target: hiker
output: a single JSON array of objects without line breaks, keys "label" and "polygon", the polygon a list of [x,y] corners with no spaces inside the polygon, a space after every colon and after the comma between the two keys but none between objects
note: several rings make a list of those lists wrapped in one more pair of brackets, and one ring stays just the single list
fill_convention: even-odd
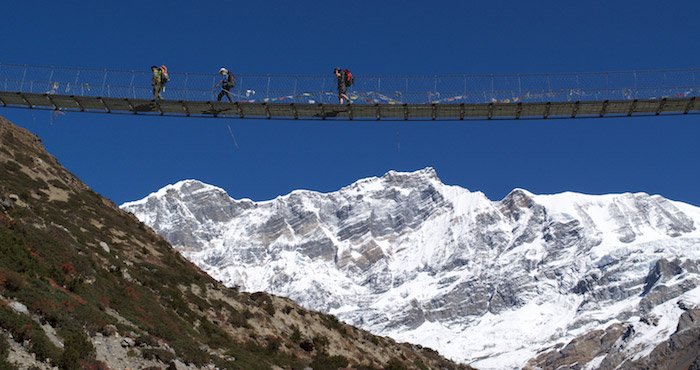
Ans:
[{"label": "hiker", "polygon": [[222,80],[217,83],[215,87],[221,87],[221,91],[219,93],[217,97],[217,101],[221,101],[224,95],[228,98],[229,102],[233,102],[232,95],[230,91],[235,85],[235,78],[226,68],[222,67],[219,72],[222,76]]},{"label": "hiker", "polygon": [[155,65],[151,66],[152,76],[152,84],[154,100],[158,99],[162,99],[161,93],[163,90],[164,83],[163,82],[163,70]]},{"label": "hiker", "polygon": [[342,69],[337,66],[334,70],[334,73],[337,79],[338,87],[338,96],[340,104],[344,104],[346,99],[350,104],[350,100],[347,94],[347,88],[353,84],[353,78],[351,72],[347,69]]},{"label": "hiker", "polygon": [[165,65],[161,65],[160,69],[161,71],[161,79],[162,91],[160,92],[165,92],[166,86],[166,85],[169,81],[169,76],[167,67]]}]

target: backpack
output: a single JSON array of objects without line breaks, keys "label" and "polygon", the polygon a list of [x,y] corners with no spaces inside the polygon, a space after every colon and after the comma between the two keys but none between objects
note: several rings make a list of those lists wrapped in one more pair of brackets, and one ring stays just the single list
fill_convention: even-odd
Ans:
[{"label": "backpack", "polygon": [[167,68],[164,64],[160,67],[162,74],[161,73],[162,83],[165,83],[169,81],[169,77]]},{"label": "backpack", "polygon": [[228,75],[228,76],[225,84],[230,87],[234,87],[236,83],[236,81],[235,77],[229,70]]},{"label": "backpack", "polygon": [[354,84],[354,78],[350,70],[346,69],[344,70],[345,78],[345,83],[348,88]]}]

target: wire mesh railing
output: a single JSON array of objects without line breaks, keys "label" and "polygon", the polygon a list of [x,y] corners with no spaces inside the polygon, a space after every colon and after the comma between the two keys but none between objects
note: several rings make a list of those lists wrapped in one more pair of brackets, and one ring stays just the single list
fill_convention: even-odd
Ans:
[{"label": "wire mesh railing", "polygon": [[[355,82],[348,90],[348,95],[354,104],[414,104],[429,103],[446,104],[589,101],[682,98],[700,95],[700,69],[658,70],[587,73],[513,74],[390,76],[355,75]],[[141,99],[152,99],[151,73],[148,67],[142,71],[23,65],[0,64],[0,90],[10,92]],[[332,73],[326,75],[262,75],[236,74],[236,84],[231,93],[234,100],[242,102],[293,103],[338,103],[337,80]],[[170,71],[170,78],[162,95],[165,100],[214,101],[221,90],[215,86],[221,77],[216,73],[185,73]]]}]

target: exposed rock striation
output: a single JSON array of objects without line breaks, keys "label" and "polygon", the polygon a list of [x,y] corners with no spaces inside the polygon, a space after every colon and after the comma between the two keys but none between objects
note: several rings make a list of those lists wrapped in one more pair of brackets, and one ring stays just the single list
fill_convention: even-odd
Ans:
[{"label": "exposed rock striation", "polygon": [[[143,199],[122,206],[165,237],[189,259],[228,285],[251,291],[262,290],[288,297],[307,307],[333,313],[345,321],[376,333],[433,347],[449,357],[485,368],[504,368],[530,365],[604,364],[605,355],[613,351],[620,355],[607,358],[611,366],[645,357],[672,335],[682,311],[675,303],[682,298],[691,306],[699,304],[700,208],[643,193],[594,196],[572,193],[539,196],[518,188],[499,201],[491,201],[481,193],[443,184],[432,167],[411,173],[389,172],[382,177],[365,179],[332,193],[299,191],[264,202],[231,199],[224,190],[191,179],[167,186]],[[541,354],[559,348],[554,357]],[[656,326],[643,322],[656,319]]]}]

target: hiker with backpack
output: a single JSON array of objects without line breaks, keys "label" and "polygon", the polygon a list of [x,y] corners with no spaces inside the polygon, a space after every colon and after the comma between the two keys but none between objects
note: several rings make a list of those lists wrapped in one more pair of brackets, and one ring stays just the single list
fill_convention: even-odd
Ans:
[{"label": "hiker with backpack", "polygon": [[217,83],[215,87],[221,87],[221,91],[219,93],[217,97],[217,101],[221,101],[224,95],[228,98],[229,102],[233,102],[232,98],[232,94],[230,91],[235,85],[235,78],[226,68],[222,67],[219,72],[222,76],[222,80]]},{"label": "hiker with backpack", "polygon": [[165,90],[165,84],[169,81],[169,77],[166,65],[163,65],[160,67],[154,65],[151,66],[152,76],[152,87],[153,91],[154,99],[163,99],[162,94]]},{"label": "hiker with backpack", "polygon": [[347,88],[351,86],[355,82],[351,72],[347,69],[342,69],[339,67],[334,68],[334,73],[337,79],[338,95],[340,104],[344,104],[346,99],[350,104],[350,100],[347,94]]}]

